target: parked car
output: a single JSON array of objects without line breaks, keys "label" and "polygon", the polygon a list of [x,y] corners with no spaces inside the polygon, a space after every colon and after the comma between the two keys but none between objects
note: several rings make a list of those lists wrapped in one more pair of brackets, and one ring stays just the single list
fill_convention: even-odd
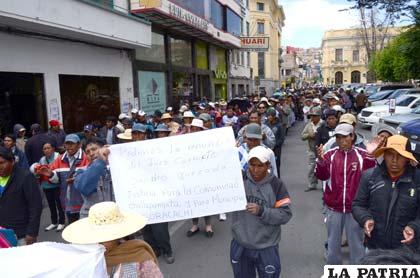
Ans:
[{"label": "parked car", "polygon": [[400,89],[396,90],[390,95],[386,98],[381,100],[376,101],[372,101],[370,104],[371,106],[376,105],[385,105],[389,104],[389,100],[391,99],[395,99],[402,95],[411,94],[420,94],[420,89],[418,88],[414,88],[416,89]]},{"label": "parked car", "polygon": [[[371,126],[376,123],[379,123],[379,119],[386,116],[389,116],[390,114],[388,105],[380,105],[378,106],[373,106],[362,109],[361,113],[358,114],[357,119],[362,125]],[[412,110],[412,109],[416,108],[420,106],[420,94],[416,95],[404,95],[399,97],[396,101],[396,105],[395,114],[409,114]]]},{"label": "parked car", "polygon": [[394,84],[378,85],[374,84],[376,85],[373,85],[366,87],[366,91],[365,92],[368,96],[377,92],[383,91],[386,90],[394,90],[407,88],[411,88],[415,87],[413,85],[405,84]]},{"label": "parked car", "polygon": [[420,107],[415,108],[411,113],[407,114],[395,114],[390,116],[382,117],[379,122],[392,127],[396,128],[401,124],[416,119],[420,119]]},{"label": "parked car", "polygon": [[409,139],[410,143],[411,150],[413,151],[414,155],[419,162],[420,160],[420,119],[416,119],[402,124],[397,129],[400,134],[407,137]]},{"label": "parked car", "polygon": [[392,94],[393,94],[394,90],[383,90],[385,91],[380,91],[370,95],[369,97],[368,95],[368,106],[374,105],[375,102],[380,101],[386,99]]}]

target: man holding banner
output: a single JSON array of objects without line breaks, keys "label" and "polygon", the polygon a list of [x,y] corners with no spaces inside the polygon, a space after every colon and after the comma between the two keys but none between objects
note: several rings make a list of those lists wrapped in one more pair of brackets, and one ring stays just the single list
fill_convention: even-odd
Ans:
[{"label": "man holding banner", "polygon": [[281,237],[281,225],[285,224],[291,219],[292,215],[289,195],[285,186],[281,181],[268,171],[270,167],[270,154],[266,147],[261,146],[257,146],[250,151],[248,158],[248,168],[244,184],[247,201],[246,210],[239,211],[232,213],[232,233],[233,237],[230,254],[233,271],[236,278],[249,277],[256,277],[255,273],[257,269],[258,277],[279,277],[281,269],[278,245]]}]

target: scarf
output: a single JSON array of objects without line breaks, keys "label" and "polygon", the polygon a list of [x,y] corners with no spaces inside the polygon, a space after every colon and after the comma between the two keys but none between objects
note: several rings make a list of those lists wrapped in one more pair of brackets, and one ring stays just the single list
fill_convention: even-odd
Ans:
[{"label": "scarf", "polygon": [[151,260],[157,264],[157,259],[152,249],[145,241],[141,240],[130,240],[124,242],[113,248],[105,252],[105,257],[108,273],[110,273],[113,267],[117,266],[124,263],[134,263],[132,262],[142,263],[146,261]]}]

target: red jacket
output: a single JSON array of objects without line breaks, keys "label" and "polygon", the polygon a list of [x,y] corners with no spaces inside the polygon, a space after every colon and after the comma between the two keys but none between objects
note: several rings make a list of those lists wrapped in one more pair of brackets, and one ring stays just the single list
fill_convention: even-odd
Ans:
[{"label": "red jacket", "polygon": [[375,158],[367,154],[366,150],[356,147],[354,147],[348,151],[339,150],[339,148],[335,147],[326,152],[323,160],[317,159],[315,173],[318,179],[326,181],[326,185],[324,191],[324,201],[328,208],[335,211],[345,213],[350,213],[352,210],[352,202],[356,194],[360,182],[361,174],[364,170],[374,167],[376,164]]}]

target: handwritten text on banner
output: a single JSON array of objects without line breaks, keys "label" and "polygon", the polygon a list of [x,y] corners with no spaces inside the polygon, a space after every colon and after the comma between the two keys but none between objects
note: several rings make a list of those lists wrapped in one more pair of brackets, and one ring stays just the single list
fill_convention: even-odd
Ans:
[{"label": "handwritten text on banner", "polygon": [[232,129],[227,127],[184,135],[116,145],[111,146],[110,165],[116,200],[122,210],[127,210],[139,213],[147,217],[150,223],[156,223],[180,220],[246,209],[246,201],[239,160]]}]

